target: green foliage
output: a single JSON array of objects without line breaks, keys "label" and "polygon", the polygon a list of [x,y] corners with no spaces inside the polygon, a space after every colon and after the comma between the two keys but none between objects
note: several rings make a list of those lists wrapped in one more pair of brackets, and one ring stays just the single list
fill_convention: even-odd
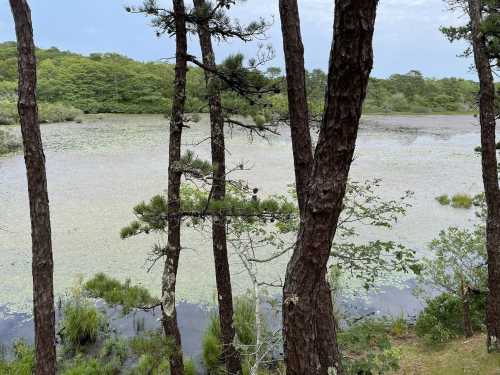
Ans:
[{"label": "green foliage", "polygon": [[448,195],[445,194],[437,197],[436,198],[436,199],[440,204],[445,206],[450,204],[451,202],[451,201]]},{"label": "green foliage", "polygon": [[472,207],[473,201],[473,197],[470,196],[466,194],[456,194],[451,198],[451,203],[452,207],[457,208],[461,208],[468,209]]},{"label": "green foliage", "polygon": [[22,147],[21,143],[20,142],[11,132],[0,129],[0,156],[8,153],[15,152],[21,149]]},{"label": "green foliage", "polygon": [[131,285],[130,279],[128,279],[123,283],[118,280],[109,277],[102,273],[98,273],[91,279],[86,282],[83,286],[84,289],[91,297],[104,299],[109,305],[121,305],[125,314],[134,308],[148,306],[152,305],[158,302],[157,299],[152,297],[147,289],[143,288],[143,287]]},{"label": "green foliage", "polygon": [[392,322],[384,319],[368,319],[355,324],[338,334],[338,341],[344,355],[344,366],[348,374],[356,375],[361,374],[381,375],[389,373],[398,369],[399,367],[400,352],[391,346],[390,333]]},{"label": "green foliage", "polygon": [[[68,104],[64,104],[59,102],[51,103],[42,102],[38,104],[39,110],[38,114],[40,123],[53,123],[69,121],[73,121],[83,114],[82,111]],[[11,100],[0,100],[0,125],[7,125],[14,124],[19,122],[19,116],[17,110],[17,104]]]},{"label": "green foliage", "polygon": [[429,248],[433,254],[433,258],[424,258],[423,263],[424,267],[420,276],[420,282],[424,284],[429,283],[441,290],[453,294],[458,297],[462,297],[462,289],[466,286],[474,290],[483,290],[486,284],[487,275],[486,264],[487,257],[486,253],[484,228],[478,226],[473,230],[452,227],[440,232],[438,237],[431,242]]},{"label": "green foliage", "polygon": [[[170,113],[173,91],[174,65],[165,63],[142,63],[114,53],[83,55],[52,49],[37,49],[38,71],[38,96],[40,103],[59,103],[77,108],[87,113]],[[370,78],[365,112],[387,113],[400,112],[427,113],[453,111],[473,111],[478,87],[476,83],[457,78],[437,79],[424,78],[419,71],[411,71],[405,74],[396,74],[386,79]],[[266,101],[245,99],[228,89],[227,83],[217,82],[223,92],[223,103],[228,112],[251,117],[257,126],[269,121],[273,114],[281,117],[288,114],[286,89],[281,70],[277,68],[271,68],[264,72],[259,71],[252,60],[247,68],[243,66],[243,55],[237,54],[228,58],[219,66],[219,70],[229,76],[243,89],[276,88]],[[15,102],[17,79],[16,48],[14,42],[0,43],[0,103],[5,100]],[[206,99],[207,91],[204,74],[201,68],[192,67],[188,70],[186,112],[206,111]],[[316,117],[322,112],[324,104],[324,92],[326,85],[326,74],[320,70],[311,70],[306,77],[311,113]],[[10,124],[18,116],[4,110],[0,104],[0,123],[5,115]],[[249,29],[264,27],[258,22]]]},{"label": "green foliage", "polygon": [[105,319],[93,304],[81,295],[74,295],[65,301],[63,307],[63,313],[64,317],[60,324],[60,335],[64,343],[70,351],[76,350],[77,351],[88,345],[95,343],[99,334],[105,326]]},{"label": "green foliage", "polygon": [[[245,362],[247,367],[251,367],[253,358],[251,354],[255,352],[256,338],[256,328],[255,301],[250,295],[244,295],[235,299],[234,310],[234,326],[236,333],[236,341],[239,343],[243,358],[247,358]],[[223,374],[225,371],[222,361],[222,347],[220,323],[218,314],[213,313],[208,326],[204,334],[202,344],[202,351],[203,363],[209,374]],[[266,336],[267,331],[264,317],[262,315],[261,319],[263,323],[263,335]]]},{"label": "green foliage", "polygon": [[12,361],[6,361],[0,355],[0,374],[11,375],[30,375],[34,373],[35,367],[35,355],[34,348],[23,341],[17,341],[13,346],[14,357]]},{"label": "green foliage", "polygon": [[[138,357],[138,363],[132,370],[130,374],[135,375],[149,374],[154,375],[169,374],[169,364],[168,359],[172,349],[172,344],[171,340],[165,337],[161,331],[156,332],[154,331],[141,336],[134,337],[130,342],[130,348],[133,354]],[[185,366],[192,369],[192,365],[188,361]]]},{"label": "green foliage", "polygon": [[[460,298],[448,293],[444,293],[426,302],[427,306],[419,315],[415,326],[416,334],[420,337],[427,343],[432,345],[445,343],[456,337],[460,336],[464,334],[463,319],[463,307]],[[475,331],[479,330],[483,327],[485,315],[485,301],[484,296],[479,295],[473,297],[470,310],[472,326]]]},{"label": "green foliage", "polygon": [[120,364],[113,362],[107,362],[94,358],[85,357],[81,356],[77,356],[75,359],[65,365],[65,369],[60,373],[63,375],[116,375],[120,374]]}]

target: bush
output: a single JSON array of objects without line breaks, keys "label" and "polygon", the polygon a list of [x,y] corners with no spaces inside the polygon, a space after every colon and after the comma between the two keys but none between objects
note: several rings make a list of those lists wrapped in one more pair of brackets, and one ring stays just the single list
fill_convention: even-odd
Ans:
[{"label": "bush", "polygon": [[441,205],[448,205],[452,202],[451,201],[448,195],[444,194],[444,195],[439,196],[435,198]]},{"label": "bush", "polygon": [[346,370],[347,374],[357,375],[358,374],[384,374],[399,369],[400,352],[391,345],[390,335],[392,324],[391,320],[379,319],[370,319],[353,325],[346,330],[339,333],[338,338],[339,344],[344,354],[343,364]]},{"label": "bush", "polygon": [[457,208],[461,208],[468,209],[472,206],[473,202],[473,198],[470,196],[466,194],[456,194],[451,198],[451,203],[452,207]]},{"label": "bush", "polygon": [[70,365],[66,364],[66,369],[62,371],[62,375],[116,375],[120,373],[120,366],[113,362],[107,362],[94,358],[86,358],[78,356]]},{"label": "bush", "polygon": [[102,273],[99,273],[89,280],[83,285],[84,290],[93,298],[101,298],[111,305],[122,305],[124,313],[128,313],[133,308],[151,305],[157,303],[157,299],[153,298],[147,289],[139,286],[132,286],[129,278],[123,283],[122,283],[116,279],[111,278]]},{"label": "bush", "polygon": [[103,328],[105,324],[105,320],[101,313],[88,301],[81,297],[73,297],[64,304],[63,311],[64,318],[61,323],[61,336],[64,344],[68,345],[68,349],[73,350],[78,350],[87,345],[95,343],[98,337],[99,333]]},{"label": "bush", "polygon": [[[459,298],[444,292],[443,294],[427,302],[427,306],[418,316],[415,328],[416,334],[428,344],[441,344],[464,334],[462,304]],[[474,295],[471,302],[470,311],[470,316],[473,329],[477,331],[481,330],[485,316],[485,300],[484,296],[476,296]]]}]

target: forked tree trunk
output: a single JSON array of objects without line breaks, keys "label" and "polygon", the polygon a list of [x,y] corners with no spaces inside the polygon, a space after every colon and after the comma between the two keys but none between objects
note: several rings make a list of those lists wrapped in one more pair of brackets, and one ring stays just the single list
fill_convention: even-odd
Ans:
[{"label": "forked tree trunk", "polygon": [[38,113],[36,97],[36,91],[37,79],[35,49],[29,4],[24,0],[9,0],[15,23],[18,54],[19,93],[18,108],[20,118],[27,174],[32,236],[32,266],[36,361],[36,375],[54,375],[56,371],[55,315],[54,308],[53,281],[53,263],[49,204],[45,164],[45,159],[38,120]]},{"label": "forked tree trunk", "polygon": [[480,82],[480,114],[483,181],[487,206],[487,224],[486,229],[488,265],[488,284],[487,313],[487,350],[491,351],[500,351],[500,225],[500,193],[498,179],[495,131],[496,127],[495,104],[495,87],[492,75],[489,56],[486,46],[486,39],[480,28],[482,20],[482,5],[480,0],[468,0],[472,31],[472,39],[475,62]]},{"label": "forked tree trunk", "polygon": [[53,288],[53,263],[49,204],[45,164],[45,159],[38,120],[38,111],[36,97],[36,91],[37,79],[35,49],[29,4],[24,0],[9,0],[15,23],[17,40],[19,85],[18,109],[20,118],[27,175],[32,235],[32,265],[36,360],[36,375],[55,375],[56,369],[55,318]]},{"label": "forked tree trunk", "polygon": [[[309,174],[313,167],[313,148],[310,134],[309,115],[307,100],[304,59],[304,49],[301,36],[298,5],[296,0],[280,0],[279,5],[285,58],[291,133],[294,162],[296,186],[299,208],[301,218],[303,218],[309,178]],[[340,354],[336,339],[336,327],[331,294],[328,283],[325,278],[320,284],[319,303],[316,318],[318,327],[322,327],[318,331],[319,340],[317,350],[323,368],[336,367],[340,371]]]},{"label": "forked tree trunk", "polygon": [[319,333],[323,328],[318,318],[318,311],[321,307],[322,284],[326,282],[327,263],[341,210],[351,163],[353,157],[361,113],[369,76],[373,63],[372,41],[378,0],[336,0],[334,28],[334,39],[331,51],[325,105],[325,111],[315,155],[297,241],[292,257],[288,265],[284,289],[283,312],[283,324],[285,359],[288,374],[320,374],[325,375],[342,373],[340,358],[336,358],[337,362],[326,368],[322,364],[327,362],[320,350],[325,347],[327,338]]},{"label": "forked tree trunk", "polygon": [[177,324],[176,305],[176,279],[181,248],[180,192],[182,172],[179,166],[179,162],[181,158],[181,145],[185,99],[187,64],[187,39],[184,0],[173,0],[173,8],[175,21],[176,47],[175,88],[170,125],[169,154],[168,187],[167,197],[169,214],[168,219],[168,238],[167,251],[162,280],[162,324],[166,336],[171,338],[173,342],[173,350],[170,357],[170,370],[172,375],[182,375],[184,371],[180,332]]},{"label": "forked tree trunk", "polygon": [[[222,337],[223,357],[228,374],[242,374],[242,369],[240,356],[234,344],[235,330],[233,323],[233,301],[230,270],[228,259],[226,232],[226,218],[222,216],[215,216],[212,221],[212,229],[213,249],[218,297],[219,318]],[[211,147],[213,172],[212,197],[215,202],[225,200],[226,186],[225,146],[224,127],[224,120],[220,92],[215,74],[216,64],[209,27],[208,20],[198,25],[198,34],[202,53],[203,63],[210,71],[205,71],[210,113],[211,133]],[[205,0],[193,0],[198,13],[203,14],[207,6]]]}]

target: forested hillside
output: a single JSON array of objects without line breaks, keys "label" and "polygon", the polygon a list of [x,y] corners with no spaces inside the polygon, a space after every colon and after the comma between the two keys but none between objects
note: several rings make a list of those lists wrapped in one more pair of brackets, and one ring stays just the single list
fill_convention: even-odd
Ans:
[{"label": "forested hillside", "polygon": [[[86,56],[51,48],[37,50],[38,62],[38,97],[41,104],[42,120],[49,121],[71,119],[77,115],[75,108],[87,113],[168,113],[172,100],[174,68],[171,64],[160,62],[139,62],[117,54],[93,54]],[[420,113],[463,112],[472,111],[479,86],[474,82],[456,78],[436,79],[424,78],[420,72],[412,71],[406,74],[396,74],[387,79],[370,78],[368,96],[365,105],[365,111],[371,113],[388,113],[399,112]],[[16,94],[17,80],[16,45],[12,42],[0,43],[0,123],[15,122],[16,112],[14,103]],[[187,97],[187,112],[206,111],[205,100],[206,92],[203,73],[199,67],[190,67],[188,74]],[[314,113],[320,113],[323,106],[326,76],[321,70],[314,70],[307,73],[307,81],[310,106]],[[285,114],[287,107],[286,89],[270,98],[273,111]],[[225,99],[229,106],[237,109],[243,113],[248,113],[248,106],[244,99],[228,94]],[[268,80],[282,81],[282,71],[277,68],[270,68],[264,74]],[[58,104],[48,107],[47,103]]]}]

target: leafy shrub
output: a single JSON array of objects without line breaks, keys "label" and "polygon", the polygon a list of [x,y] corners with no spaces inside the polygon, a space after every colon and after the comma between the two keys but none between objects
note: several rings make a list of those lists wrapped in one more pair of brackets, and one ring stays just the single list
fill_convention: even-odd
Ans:
[{"label": "leafy shrub", "polygon": [[[454,338],[464,334],[463,319],[463,311],[462,304],[459,298],[447,293],[443,293],[437,297],[427,302],[427,306],[418,316],[415,328],[416,334],[429,344],[439,344],[447,342]],[[484,296],[473,296],[470,308],[470,316],[473,329],[477,331],[482,328],[485,315],[485,301]]]},{"label": "leafy shrub", "polygon": [[451,201],[448,195],[445,194],[437,197],[436,196],[436,200],[442,205],[448,205],[452,202]]},{"label": "leafy shrub", "polygon": [[451,198],[451,203],[452,207],[457,208],[461,208],[468,209],[472,206],[473,202],[473,198],[470,196],[466,194],[456,194]]},{"label": "leafy shrub", "polygon": [[392,347],[389,334],[391,329],[391,321],[382,319],[370,319],[353,325],[346,330],[339,333],[338,338],[339,344],[344,354],[344,364],[347,374],[357,375],[358,374],[385,374],[399,369],[400,352],[396,349]]},{"label": "leafy shrub", "polygon": [[13,345],[14,359],[11,361],[6,361],[0,357],[0,374],[13,375],[30,375],[34,373],[35,367],[35,353],[33,347],[27,344],[22,340],[17,342]]},{"label": "leafy shrub", "polygon": [[409,327],[408,323],[404,317],[400,315],[400,317],[393,319],[390,323],[389,332],[391,336],[399,338],[407,336],[409,332]]},{"label": "leafy shrub", "polygon": [[132,286],[129,278],[123,283],[116,279],[109,277],[102,273],[98,273],[91,279],[86,282],[83,286],[84,289],[91,297],[104,299],[109,305],[122,305],[124,313],[128,313],[133,308],[155,304],[158,300],[151,296],[148,290],[139,286]]},{"label": "leafy shrub", "polygon": [[61,323],[61,336],[64,343],[72,350],[77,350],[87,345],[95,343],[98,337],[99,333],[103,328],[105,324],[105,319],[95,306],[81,296],[77,296],[69,299],[64,305],[63,310],[64,317]]}]

